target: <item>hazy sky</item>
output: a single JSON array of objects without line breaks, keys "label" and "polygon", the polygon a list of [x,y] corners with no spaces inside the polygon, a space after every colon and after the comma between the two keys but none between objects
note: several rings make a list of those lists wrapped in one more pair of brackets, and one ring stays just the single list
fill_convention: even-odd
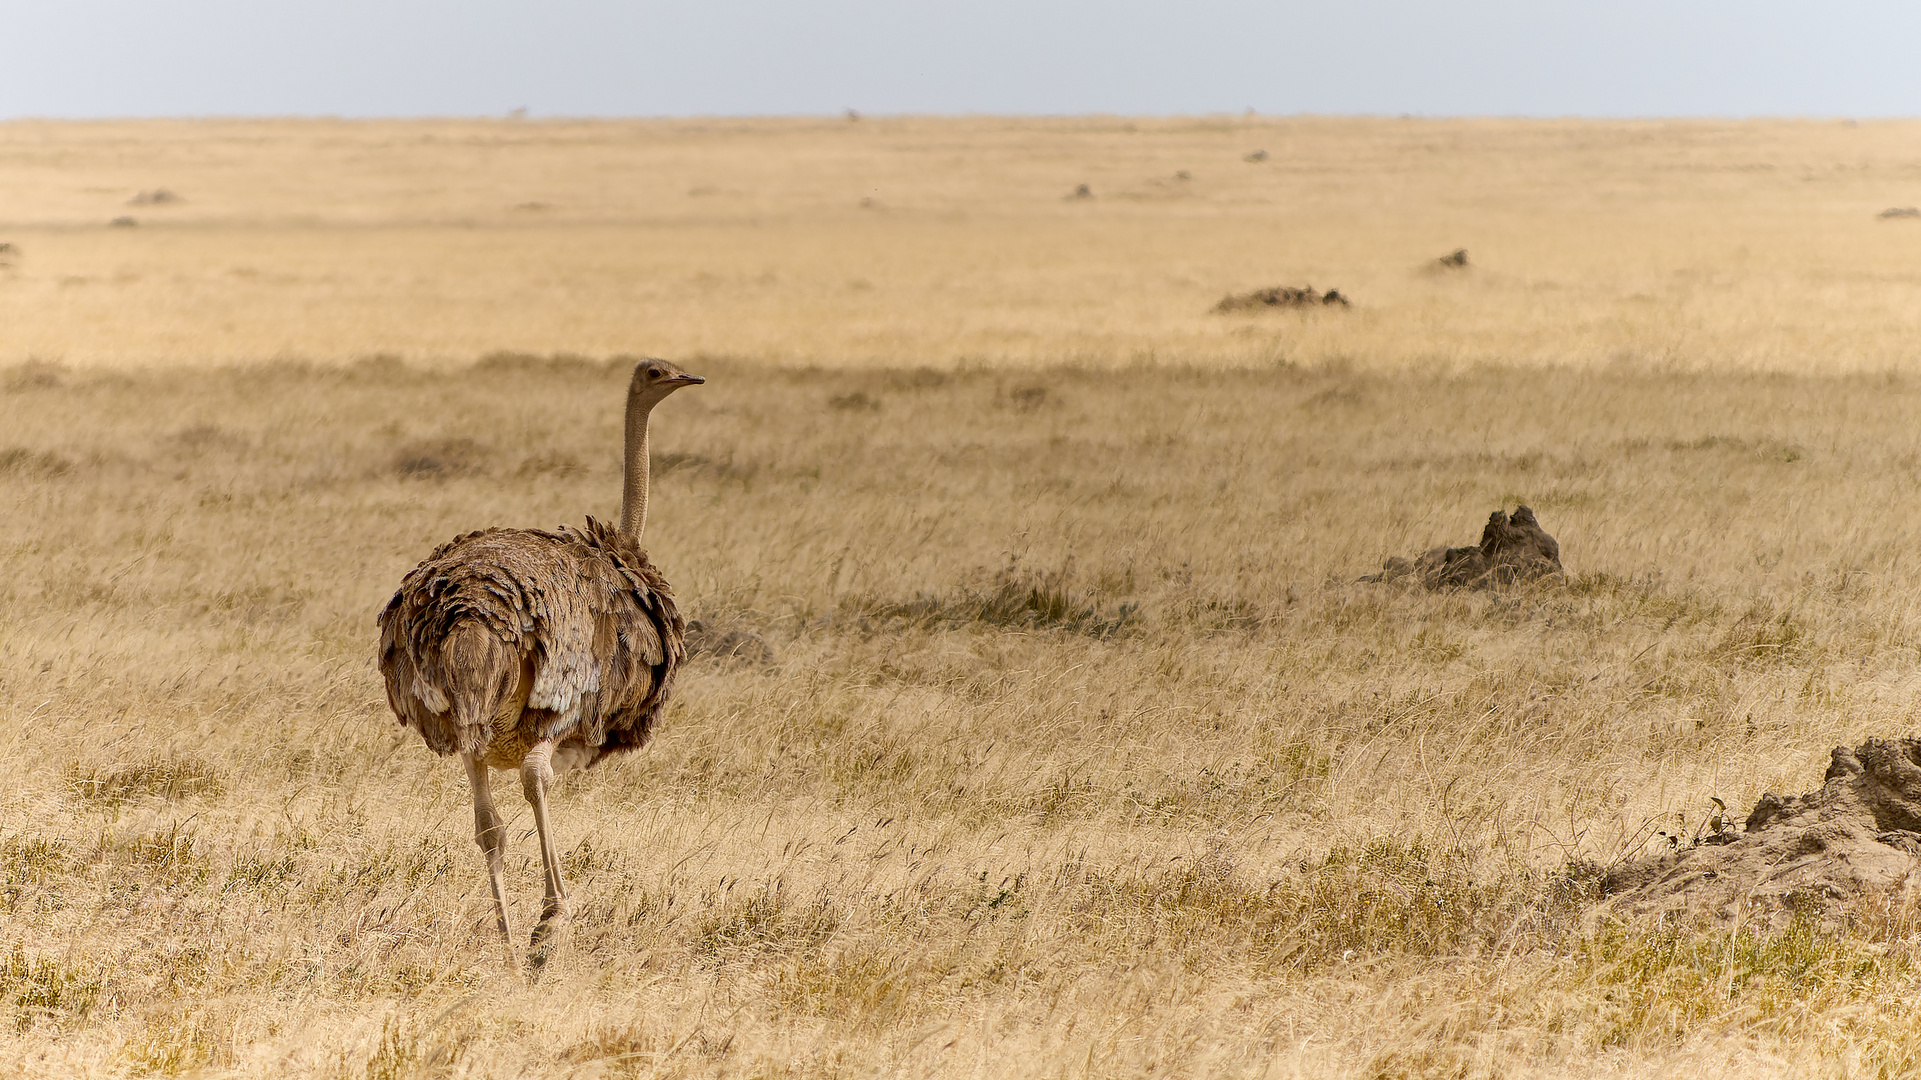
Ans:
[{"label": "hazy sky", "polygon": [[0,117],[311,114],[355,116],[486,115],[524,106],[534,115],[823,114],[851,107],[874,113],[1200,113],[1205,112],[1562,115],[1921,115],[1921,9],[1918,0],[1363,0],[1150,2],[1146,0],[1003,0],[782,3],[766,0],[562,0],[520,4],[498,0],[0,0]]}]

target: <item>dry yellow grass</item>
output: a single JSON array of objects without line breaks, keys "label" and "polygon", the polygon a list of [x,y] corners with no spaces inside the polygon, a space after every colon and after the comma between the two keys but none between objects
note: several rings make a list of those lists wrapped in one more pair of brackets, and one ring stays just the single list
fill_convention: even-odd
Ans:
[{"label": "dry yellow grass", "polygon": [[[1919,229],[1871,216],[1899,194],[1901,126],[1139,123],[866,122],[859,124],[6,126],[8,146],[39,140],[40,180],[0,158],[20,256],[0,285],[11,365],[0,371],[0,769],[0,1072],[37,1075],[434,1076],[1209,1076],[1910,1075],[1921,1055],[1912,1006],[1921,956],[1904,897],[1852,913],[1850,925],[1758,934],[1584,926],[1587,870],[1766,790],[1810,787],[1832,744],[1903,730],[1921,687],[1921,611],[1912,600],[1921,377],[1909,372]],[[695,663],[654,746],[562,785],[556,812],[580,914],[566,950],[535,987],[500,970],[462,777],[391,723],[371,661],[373,612],[432,544],[478,524],[552,525],[616,505],[620,364],[478,352],[605,353],[633,347],[677,355],[712,380],[660,410],[651,548],[694,614],[766,633],[779,667]],[[1355,584],[1385,556],[1473,538],[1488,509],[1523,500],[1561,540],[1570,581],[1515,593],[1444,595]],[[484,137],[591,141],[516,166],[552,185],[429,176],[368,147]],[[1136,150],[1143,176],[1211,145],[1242,194],[1122,201],[1081,145]],[[896,218],[866,219],[837,189],[864,138],[925,146]],[[1354,293],[1355,311],[1217,318],[1204,311],[1224,291],[1291,279]],[[97,228],[138,187],[178,189],[180,223]],[[1625,297],[1675,280],[1662,235],[1689,216],[1697,285],[1643,304]],[[594,167],[627,137],[679,147],[679,173]],[[1430,142],[1506,166],[1478,173],[1488,194],[1440,224],[1472,180],[1428,164]],[[511,800],[520,924],[538,892],[530,818]],[[1464,280],[1424,276],[1416,264],[1464,243],[1480,265]],[[1773,147],[1816,176],[1716,169]],[[563,224],[511,225],[520,199],[551,199]],[[673,207],[638,225],[641,176]],[[305,186],[317,225],[274,210]],[[1024,210],[988,207],[1019,182],[1035,189]],[[1094,205],[1059,198],[1084,179]]]},{"label": "dry yellow grass", "polygon": [[[1914,366],[1921,358],[1921,222],[1877,220],[1883,207],[1921,204],[1921,123],[1581,123],[1192,119],[372,123],[300,122],[0,124],[0,237],[23,253],[0,276],[0,361],[196,363],[270,358],[468,360],[488,351],[716,353],[837,365],[1059,362],[1345,360],[1365,365],[1642,361],[1828,372]],[[1339,317],[1272,323],[1207,315],[1224,292],[1304,282],[1349,293],[1358,308]],[[1464,275],[1422,274],[1423,264],[1464,246],[1476,265]],[[180,202],[127,206],[136,193],[165,188]],[[1094,199],[1064,198],[1085,182]]]}]

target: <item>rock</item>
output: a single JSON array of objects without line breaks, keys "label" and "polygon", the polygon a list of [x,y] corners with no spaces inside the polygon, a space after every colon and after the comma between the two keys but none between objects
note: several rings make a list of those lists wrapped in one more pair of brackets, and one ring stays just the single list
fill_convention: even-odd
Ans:
[{"label": "rock", "polygon": [[1302,308],[1332,306],[1351,307],[1350,300],[1337,290],[1319,293],[1311,286],[1294,287],[1288,286],[1275,286],[1243,294],[1229,295],[1218,302],[1213,310],[1218,313],[1275,308]]},{"label": "rock", "polygon": [[1921,208],[1913,207],[1890,207],[1880,212],[1877,217],[1881,219],[1892,219],[1921,218]]},{"label": "rock", "polygon": [[1531,508],[1521,504],[1511,517],[1498,510],[1492,513],[1484,529],[1479,548],[1487,563],[1488,571],[1497,585],[1505,585],[1563,573],[1557,541],[1541,528]]},{"label": "rock", "polygon": [[1757,920],[1779,927],[1809,909],[1839,916],[1850,902],[1880,895],[1909,884],[1921,846],[1921,738],[1904,737],[1892,739],[1871,738],[1857,748],[1835,747],[1821,789],[1798,796],[1763,793],[1740,832],[1653,857],[1626,862],[1608,871],[1600,886],[1605,900],[1596,914],[1651,915]]},{"label": "rock", "polygon": [[1435,265],[1441,268],[1450,269],[1463,269],[1469,266],[1469,259],[1467,249],[1458,249],[1449,254],[1435,259]]},{"label": "rock", "polygon": [[1365,582],[1391,582],[1412,576],[1429,589],[1502,587],[1564,574],[1557,541],[1541,528],[1532,509],[1522,504],[1511,517],[1499,509],[1490,514],[1478,546],[1432,548],[1414,560],[1397,557],[1386,559],[1382,573],[1361,578]]},{"label": "rock", "polygon": [[1424,585],[1432,589],[1469,587],[1485,584],[1490,566],[1480,547],[1437,547],[1429,550],[1415,560],[1414,567]]},{"label": "rock", "polygon": [[1245,155],[1243,160],[1248,163],[1258,163],[1266,161],[1269,156],[1268,152],[1263,149],[1258,149]]}]

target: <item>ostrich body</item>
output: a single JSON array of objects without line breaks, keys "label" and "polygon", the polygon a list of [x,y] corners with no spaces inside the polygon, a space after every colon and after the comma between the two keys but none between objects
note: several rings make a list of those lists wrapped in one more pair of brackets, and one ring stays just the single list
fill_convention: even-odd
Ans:
[{"label": "ostrich body", "polygon": [[617,528],[589,517],[585,527],[549,531],[495,528],[465,534],[439,547],[407,576],[380,616],[380,663],[391,708],[401,723],[416,730],[431,751],[462,758],[473,791],[476,841],[485,855],[498,919],[511,966],[516,961],[504,895],[505,823],[492,801],[489,769],[517,769],[539,833],[546,882],[542,915],[531,940],[536,952],[569,912],[545,797],[557,770],[590,766],[606,755],[641,747],[669,698],[683,650],[683,623],[668,584],[639,545],[646,518],[649,463],[647,429],[650,410],[675,389],[705,381],[660,360],[646,360],[637,365],[627,397],[625,475],[621,523]]}]

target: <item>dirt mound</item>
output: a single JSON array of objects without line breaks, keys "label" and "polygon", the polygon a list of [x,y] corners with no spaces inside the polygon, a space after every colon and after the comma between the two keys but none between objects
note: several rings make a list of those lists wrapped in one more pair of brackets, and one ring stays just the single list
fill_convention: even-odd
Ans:
[{"label": "dirt mound", "polygon": [[757,632],[737,626],[724,626],[700,619],[694,619],[687,624],[683,640],[688,660],[707,657],[720,662],[760,667],[774,666],[776,661],[773,649]]},{"label": "dirt mound", "polygon": [[1798,912],[1833,911],[1861,898],[1883,895],[1908,883],[1921,850],[1921,738],[1870,739],[1857,748],[1835,747],[1821,789],[1798,797],[1764,793],[1740,830],[1723,821],[1687,848],[1616,866],[1602,880],[1603,910],[1628,915],[1668,915],[1754,918],[1784,924]]},{"label": "dirt mound", "polygon": [[1415,559],[1388,557],[1381,573],[1360,579],[1369,582],[1388,582],[1412,578],[1431,589],[1501,586],[1563,574],[1557,541],[1542,529],[1530,507],[1521,504],[1511,516],[1498,509],[1490,515],[1478,546],[1433,548]]},{"label": "dirt mound", "polygon": [[1244,294],[1230,295],[1219,301],[1213,310],[1218,313],[1275,308],[1301,308],[1325,306],[1350,307],[1350,300],[1336,290],[1330,290],[1325,293],[1318,292],[1311,286],[1296,287],[1276,286]]}]

